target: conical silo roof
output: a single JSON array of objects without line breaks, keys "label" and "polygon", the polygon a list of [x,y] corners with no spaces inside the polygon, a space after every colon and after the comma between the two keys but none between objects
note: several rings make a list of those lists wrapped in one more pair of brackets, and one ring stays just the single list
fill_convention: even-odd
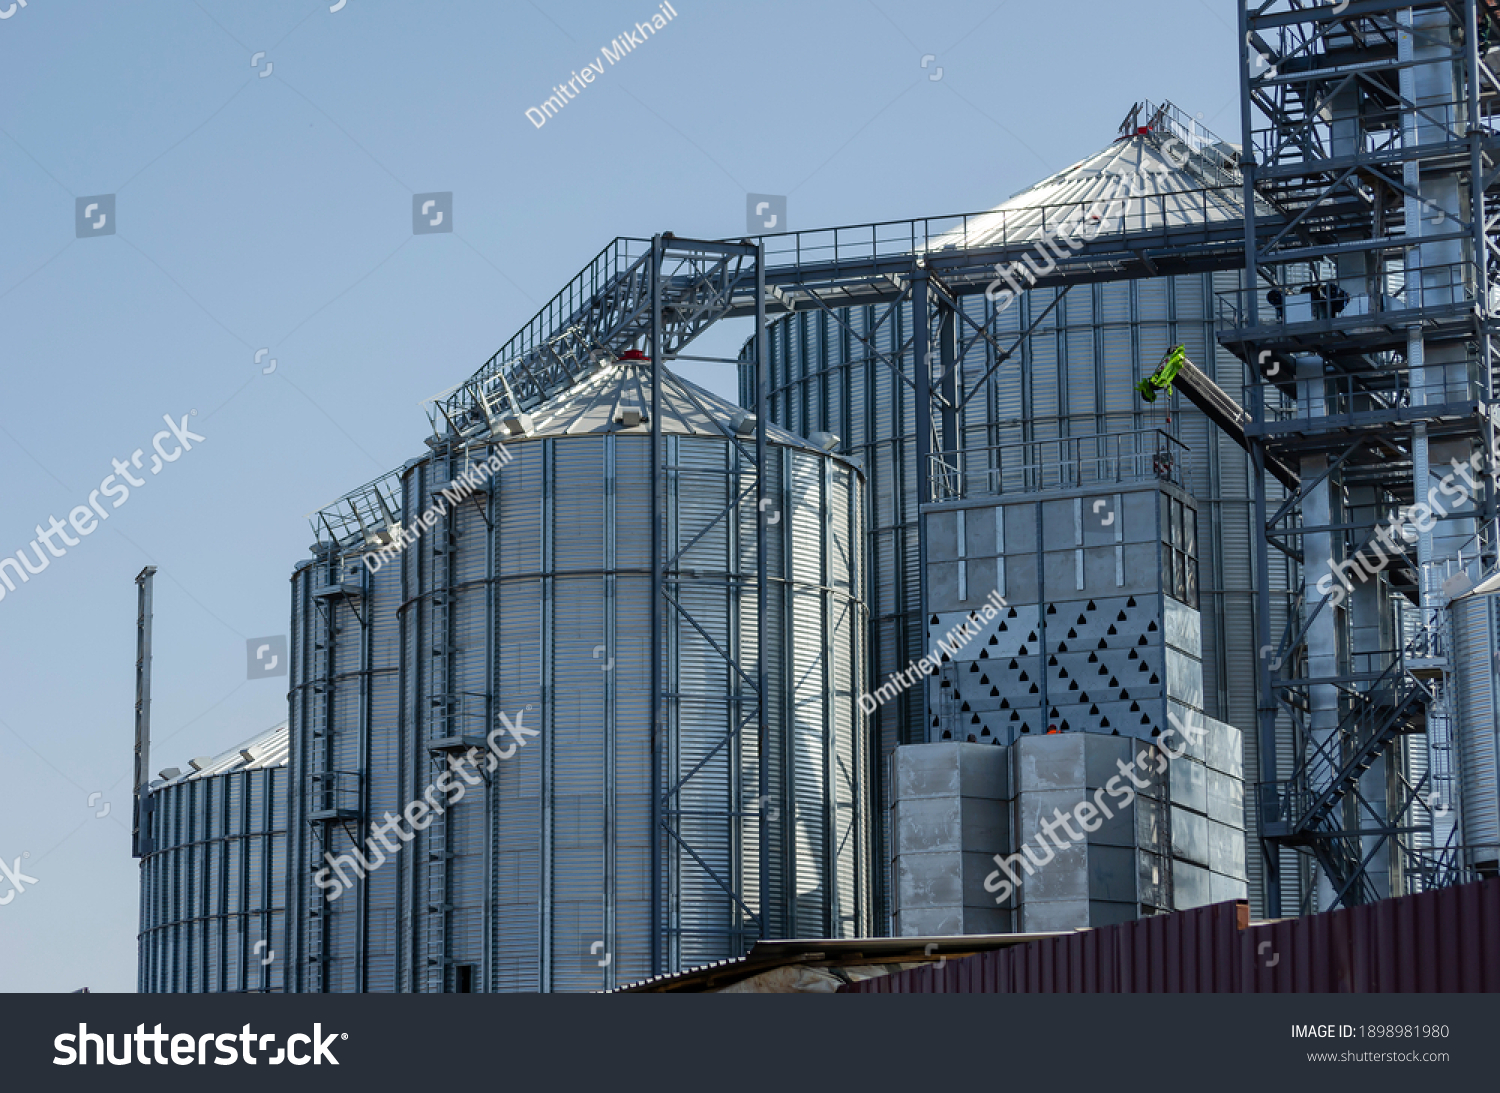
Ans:
[{"label": "conical silo roof", "polygon": [[[929,250],[1024,243],[1063,233],[1080,225],[1082,216],[1107,221],[1101,230],[1110,233],[1243,221],[1243,195],[1238,146],[1219,140],[1195,125],[1191,129],[1158,116],[1156,126],[1140,126],[1112,141],[1108,146],[1012,196],[986,214],[968,218],[965,226],[935,238]],[[1258,215],[1274,216],[1274,210],[1258,200]]]},{"label": "conical silo roof", "polygon": [[[649,364],[621,360],[603,369],[533,411],[527,439],[551,436],[569,436],[610,433],[649,434],[652,378]],[[664,369],[660,406],[662,432],[666,435],[753,438],[754,420],[747,410]],[[817,445],[780,427],[768,424],[766,432],[771,443],[822,451]]]},{"label": "conical silo roof", "polygon": [[153,783],[153,791],[163,786],[232,772],[287,766],[289,754],[288,722],[283,722],[218,755],[194,761],[202,765],[194,767],[190,764],[189,769],[170,780]]}]

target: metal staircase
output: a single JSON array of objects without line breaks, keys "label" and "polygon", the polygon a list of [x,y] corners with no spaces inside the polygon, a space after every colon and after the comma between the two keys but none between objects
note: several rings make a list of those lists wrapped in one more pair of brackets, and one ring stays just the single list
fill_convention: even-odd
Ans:
[{"label": "metal staircase", "polygon": [[621,353],[649,339],[653,323],[652,261],[666,258],[659,280],[664,355],[674,355],[730,309],[736,298],[755,294],[757,264],[753,255],[724,253],[665,235],[663,253],[657,254],[650,240],[616,238],[518,333],[464,383],[428,401],[428,414],[435,433],[463,438],[515,435],[525,431],[524,414],[589,377]]},{"label": "metal staircase", "polygon": [[1280,808],[1263,820],[1262,835],[1283,845],[1308,847],[1331,878],[1336,901],[1367,902],[1379,897],[1363,868],[1372,852],[1361,851],[1361,835],[1373,833],[1362,829],[1360,778],[1384,755],[1399,736],[1426,731],[1426,710],[1433,697],[1432,691],[1398,659],[1366,689],[1348,694],[1348,709],[1335,732],[1319,740],[1309,739],[1294,777],[1276,787]]}]

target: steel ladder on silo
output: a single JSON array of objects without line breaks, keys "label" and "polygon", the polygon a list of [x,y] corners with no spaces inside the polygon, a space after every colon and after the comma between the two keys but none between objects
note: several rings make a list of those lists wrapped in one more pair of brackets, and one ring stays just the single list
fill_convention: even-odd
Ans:
[{"label": "steel ladder on silo", "polygon": [[[429,643],[431,655],[428,679],[427,740],[437,777],[447,769],[448,749],[430,746],[461,737],[455,726],[452,652],[454,643],[452,597],[455,580],[455,528],[452,513],[445,503],[436,522],[427,534],[427,558],[431,571],[431,596],[429,606]],[[426,832],[426,991],[436,994],[448,991],[448,972],[452,959],[450,942],[452,902],[450,862],[453,856],[449,814],[445,807],[433,820]],[[454,480],[454,449],[450,446],[430,465],[440,469],[443,485]],[[430,500],[437,494],[435,483],[429,482],[426,494]]]},{"label": "steel ladder on silo", "polygon": [[[336,663],[337,599],[326,592],[340,584],[340,563],[335,552],[329,552],[325,585],[313,588],[313,606],[318,618],[318,634],[314,641],[312,682],[313,694],[310,733],[312,743],[309,751],[311,799],[309,813],[314,828],[317,851],[312,860],[316,868],[322,860],[323,852],[333,852],[333,821],[339,805],[333,732],[332,705],[336,697],[334,670]],[[331,957],[328,938],[332,924],[333,908],[320,887],[310,894],[311,902],[308,939],[308,990],[319,994],[328,988],[328,961]]]},{"label": "steel ladder on silo", "polygon": [[[314,642],[312,679],[313,697],[311,709],[310,785],[314,790],[309,812],[315,815],[325,808],[324,793],[329,787],[327,781],[330,769],[329,703],[333,695],[332,671],[335,630],[333,619],[336,608],[331,600],[314,595],[314,604],[320,631]],[[327,942],[332,909],[321,888],[314,888],[310,895],[308,943],[309,992],[320,993],[326,989],[328,949]],[[315,851],[311,861],[317,867],[325,852],[331,852],[331,831],[328,823],[313,821]]]}]

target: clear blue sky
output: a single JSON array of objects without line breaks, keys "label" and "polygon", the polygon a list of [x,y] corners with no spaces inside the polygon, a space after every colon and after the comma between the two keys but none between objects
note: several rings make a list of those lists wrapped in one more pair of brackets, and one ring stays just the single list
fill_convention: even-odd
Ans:
[{"label": "clear blue sky", "polygon": [[[221,751],[285,718],[285,678],[245,680],[245,639],[287,632],[289,570],[313,540],[304,515],[424,450],[421,400],[465,378],[614,235],[741,236],[747,191],[787,195],[790,226],[805,228],[984,209],[1108,143],[1133,100],[1171,100],[1232,140],[1238,131],[1233,5],[1225,0],[810,0],[738,3],[672,0],[679,17],[597,79],[539,130],[524,115],[626,28],[656,11],[651,0],[486,3],[305,0],[31,0],[0,24],[0,556],[22,550],[52,515],[61,520],[139,447],[147,481],[109,519],[0,602],[0,856],[38,880],[0,909],[0,991],[134,990],[139,869],[128,853],[136,572],[157,564],[153,767]],[[151,476],[151,437],[189,411],[203,443]],[[452,191],[454,233],[412,235],[412,193]],[[75,199],[115,194],[117,234],[75,239]],[[689,375],[734,398],[732,368],[700,365]],[[712,331],[705,352],[732,356],[745,330]]]}]

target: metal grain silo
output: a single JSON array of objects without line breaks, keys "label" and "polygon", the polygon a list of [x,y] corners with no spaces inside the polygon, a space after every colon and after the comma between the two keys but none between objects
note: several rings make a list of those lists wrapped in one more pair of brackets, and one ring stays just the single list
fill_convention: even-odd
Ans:
[{"label": "metal grain silo", "polygon": [[[299,989],[476,992],[593,989],[744,953],[759,936],[859,936],[868,932],[867,750],[856,698],[863,688],[862,476],[843,459],[780,429],[769,430],[768,510],[758,514],[743,410],[670,374],[660,390],[663,601],[661,727],[652,734],[652,560],[651,371],[626,357],[480,442],[437,441],[429,455],[344,500],[345,517],[327,522],[324,552],[293,576],[293,784],[308,803],[291,885],[308,913],[298,924]],[[758,677],[756,523],[768,522],[769,778],[762,793],[750,681]],[[415,801],[471,753],[473,782],[392,854],[368,830]],[[347,855],[352,886],[329,902],[316,879],[330,856]]]},{"label": "metal grain silo", "polygon": [[141,890],[138,989],[142,993],[277,992],[284,990],[284,946],[286,847],[287,726],[282,724],[217,757],[194,760],[186,774],[171,768],[152,784],[147,800]]},{"label": "metal grain silo", "polygon": [[[1257,652],[1254,642],[1252,571],[1253,491],[1248,457],[1200,413],[1177,395],[1148,407],[1133,388],[1175,344],[1225,389],[1238,394],[1246,380],[1244,366],[1216,342],[1216,294],[1238,288],[1237,272],[1113,280],[1023,291],[1013,300],[974,293],[956,299],[964,314],[953,349],[964,391],[975,390],[957,413],[958,445],[966,451],[1088,438],[1108,439],[1162,428],[1187,445],[1201,474],[1197,482],[1204,710],[1212,717],[1239,726],[1255,725]],[[866,471],[871,501],[868,534],[871,679],[884,679],[926,653],[919,538],[913,312],[910,303],[812,307],[797,303],[797,310],[772,322],[769,332],[769,418],[803,436],[823,429],[844,438],[839,448]],[[987,214],[965,219],[963,243],[936,235],[921,245],[930,253],[950,245],[983,246],[986,231],[997,241],[1041,240],[1065,218],[1093,206],[1127,230],[1171,223],[1227,223],[1243,217],[1226,184],[1238,178],[1233,147],[1216,143],[1191,121],[1163,113],[1159,131],[1133,130],[1109,146],[1011,198]],[[921,688],[912,688],[871,716],[881,758],[900,744],[928,741],[935,714]],[[753,368],[741,367],[741,399],[754,392]],[[889,787],[879,786],[873,807],[889,807]],[[939,390],[940,361],[931,361],[931,387]],[[777,239],[767,239],[768,261],[775,264]]]},{"label": "metal grain silo", "polygon": [[[350,992],[398,990],[393,918],[401,876],[396,868],[363,869],[376,853],[365,822],[406,804],[389,765],[373,758],[394,755],[402,736],[400,636],[396,620],[402,593],[400,567],[371,568],[363,558],[392,544],[391,531],[399,528],[398,476],[390,474],[353,492],[335,510],[318,513],[319,540],[313,546],[313,558],[296,566],[292,578],[289,699],[289,843],[288,904],[298,912],[288,919],[287,945],[290,991]],[[315,878],[333,861],[340,877],[366,874],[334,900]]]},{"label": "metal grain silo", "polygon": [[1458,682],[1458,721],[1457,742],[1461,784],[1460,807],[1461,834],[1469,865],[1493,874],[1500,865],[1500,785],[1496,785],[1500,764],[1500,673],[1496,658],[1500,645],[1500,576],[1492,576],[1450,604]]}]

